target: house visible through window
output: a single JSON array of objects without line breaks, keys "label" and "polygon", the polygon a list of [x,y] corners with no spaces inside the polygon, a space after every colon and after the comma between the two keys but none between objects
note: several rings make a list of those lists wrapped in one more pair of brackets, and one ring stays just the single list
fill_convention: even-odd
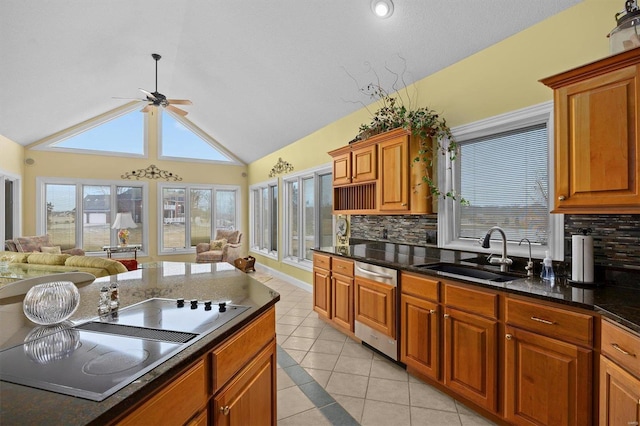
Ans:
[{"label": "house visible through window", "polygon": [[[477,241],[486,234],[491,227],[498,226],[504,230],[508,241],[508,254],[528,255],[528,245],[521,246],[520,242],[526,238],[531,242],[534,257],[542,257],[548,249],[556,259],[562,257],[562,215],[551,215],[549,195],[551,191],[552,173],[549,148],[552,135],[551,126],[552,104],[543,104],[452,130],[460,146],[459,156],[450,164],[440,166],[439,173],[443,174],[440,180],[441,185],[449,183],[469,204],[465,206],[447,199],[439,204],[439,233],[439,244],[444,247],[482,251]],[[493,234],[491,245],[494,252],[502,248],[499,234]]]},{"label": "house visible through window", "polygon": [[102,247],[118,245],[117,229],[111,229],[117,213],[130,212],[137,227],[130,229],[129,244],[146,244],[145,233],[144,212],[146,208],[147,187],[144,183],[128,185],[96,181],[91,183],[65,182],[56,182],[39,179],[39,191],[43,193],[44,206],[39,206],[39,233],[50,234],[51,243],[65,249],[77,247],[81,248],[86,252],[102,252]]},{"label": "house visible through window", "polygon": [[208,242],[214,238],[217,229],[237,229],[239,221],[237,214],[239,210],[238,205],[240,201],[240,191],[238,187],[221,186],[185,185],[160,184],[161,199],[159,209],[161,213],[161,253],[174,253],[178,251],[189,251],[199,243]]}]

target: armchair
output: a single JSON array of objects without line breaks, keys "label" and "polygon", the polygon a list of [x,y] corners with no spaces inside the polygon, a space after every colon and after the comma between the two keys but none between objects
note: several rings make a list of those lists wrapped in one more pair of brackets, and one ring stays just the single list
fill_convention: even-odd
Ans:
[{"label": "armchair", "polygon": [[196,263],[207,263],[224,262],[233,263],[233,261],[241,256],[241,241],[242,233],[238,230],[217,230],[215,239],[208,243],[199,243],[196,247]]}]

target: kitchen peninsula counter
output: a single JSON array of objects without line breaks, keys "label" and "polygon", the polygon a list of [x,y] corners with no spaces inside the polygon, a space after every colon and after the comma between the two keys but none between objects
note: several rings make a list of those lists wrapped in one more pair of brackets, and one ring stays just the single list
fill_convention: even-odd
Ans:
[{"label": "kitchen peninsula counter", "polygon": [[[172,378],[226,339],[242,330],[249,323],[274,306],[280,298],[279,294],[246,274],[226,263],[200,264],[173,262],[159,262],[141,265],[141,269],[97,279],[91,284],[79,286],[81,304],[70,320],[77,325],[96,318],[100,291],[103,286],[117,283],[119,288],[120,309],[151,298],[212,300],[214,304],[224,301],[229,304],[248,306],[247,310],[208,334],[102,401],[98,402],[6,382],[0,381],[0,425],[25,424],[55,424],[76,425],[108,423],[138,404],[153,392],[167,385]],[[25,317],[22,311],[22,297],[4,299],[0,304],[0,350],[23,344],[28,335],[36,326]]]},{"label": "kitchen peninsula counter", "polygon": [[[469,278],[462,280],[471,284],[559,303],[585,309],[593,310],[640,333],[640,272],[611,271],[603,282],[585,286],[570,285],[565,279],[557,279],[552,287],[539,278],[540,264],[536,262],[536,274],[530,278],[525,277],[506,282],[493,282]],[[433,264],[442,262],[473,266],[484,265],[486,254],[481,253],[442,249],[431,246],[417,246],[387,242],[364,242],[346,246],[322,247],[314,249],[315,251],[405,271],[450,279],[451,275],[414,266],[424,264]],[[511,271],[519,272],[514,267]]]}]

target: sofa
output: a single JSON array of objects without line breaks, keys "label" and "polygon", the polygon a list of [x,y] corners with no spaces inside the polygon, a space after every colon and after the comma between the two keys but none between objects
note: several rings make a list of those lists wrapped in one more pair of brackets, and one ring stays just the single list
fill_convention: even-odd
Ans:
[{"label": "sofa", "polygon": [[63,250],[51,243],[49,235],[42,235],[40,236],[17,237],[17,238],[6,240],[4,242],[4,250],[7,251],[23,253],[38,252],[44,252],[56,254],[64,254],[77,255],[81,256],[85,254],[83,250],[78,248],[74,248]]},{"label": "sofa", "polygon": [[196,245],[196,263],[209,263],[224,262],[233,263],[233,261],[241,256],[241,243],[242,233],[237,230],[217,230],[215,238],[208,243],[200,243]]},{"label": "sofa", "polygon": [[86,272],[98,277],[102,277],[127,272],[127,268],[123,264],[116,260],[94,257],[66,254],[54,254],[38,252],[32,252],[26,253],[7,251],[0,251],[0,260],[9,262],[9,267],[13,269],[21,269],[27,274],[32,271],[57,273],[62,272]]}]

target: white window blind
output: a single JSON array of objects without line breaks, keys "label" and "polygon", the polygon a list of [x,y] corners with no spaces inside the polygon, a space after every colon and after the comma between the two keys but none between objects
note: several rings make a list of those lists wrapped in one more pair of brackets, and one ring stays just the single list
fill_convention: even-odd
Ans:
[{"label": "white window blind", "polygon": [[546,123],[469,140],[462,143],[459,157],[461,174],[460,183],[462,196],[469,201],[469,205],[461,207],[460,214],[459,238],[479,239],[493,226],[500,226],[505,232],[509,241],[519,242],[523,238],[528,238],[532,243],[547,244],[549,237],[548,176],[548,144]]}]

